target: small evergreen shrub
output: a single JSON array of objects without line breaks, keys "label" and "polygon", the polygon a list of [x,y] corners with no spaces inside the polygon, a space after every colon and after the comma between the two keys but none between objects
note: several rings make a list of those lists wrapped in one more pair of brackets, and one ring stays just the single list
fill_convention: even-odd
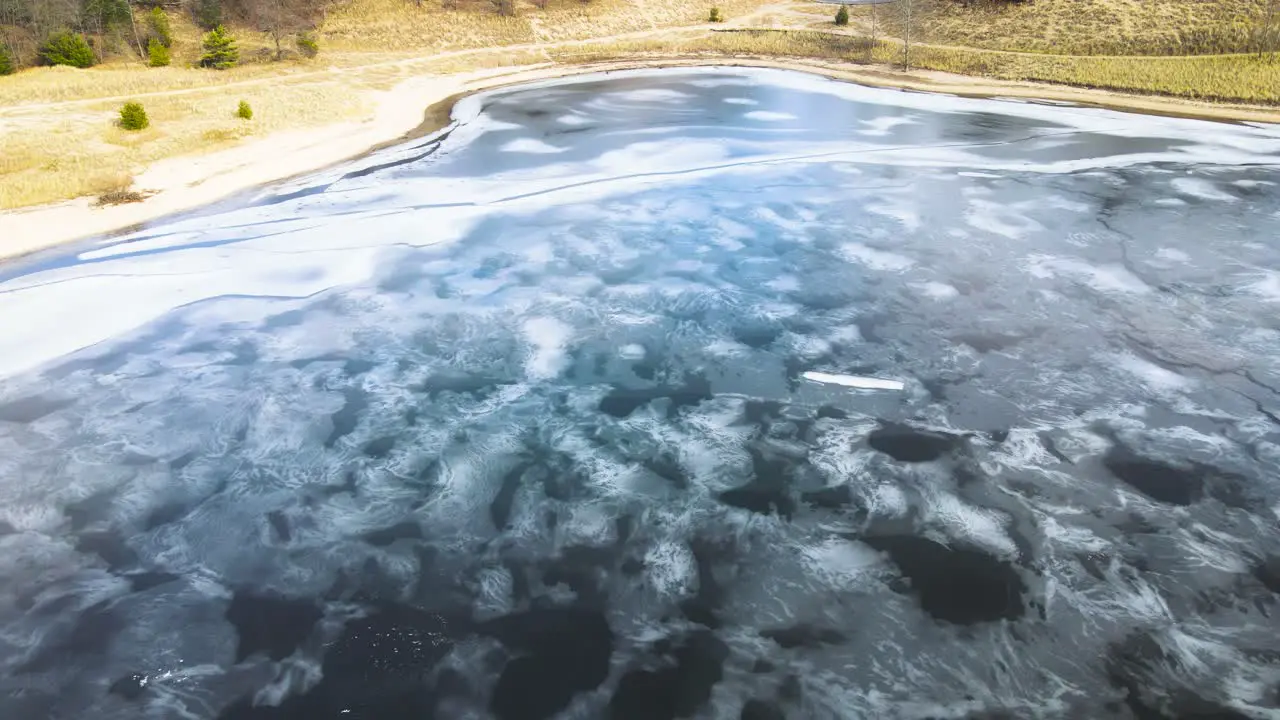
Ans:
[{"label": "small evergreen shrub", "polygon": [[5,45],[0,44],[0,76],[12,74],[16,69],[16,64],[10,51]]},{"label": "small evergreen shrub", "polygon": [[149,127],[149,120],[144,108],[140,103],[134,102],[126,102],[120,110],[120,125],[123,129],[131,131],[139,131]]},{"label": "small evergreen shrub", "polygon": [[200,66],[217,69],[227,69],[237,64],[239,60],[239,52],[236,46],[235,39],[227,32],[223,26],[219,25],[205,35],[203,42],[204,53],[200,61]]},{"label": "small evergreen shrub", "polygon": [[709,14],[709,22],[716,23],[723,22],[724,18],[719,8],[717,7],[711,7]]},{"label": "small evergreen shrub", "polygon": [[319,49],[317,41],[313,33],[305,32],[298,35],[296,41],[297,48],[301,55],[307,58],[313,58],[318,55]]},{"label": "small evergreen shrub", "polygon": [[148,40],[148,51],[149,65],[152,67],[161,67],[168,66],[171,60],[169,48],[164,45],[159,39],[153,37]]},{"label": "small evergreen shrub", "polygon": [[835,15],[834,23],[838,26],[848,26],[850,17],[848,7],[844,5],[842,5]]},{"label": "small evergreen shrub", "polygon": [[247,101],[241,100],[236,113],[236,116],[244,120],[251,120],[253,116],[253,111],[250,105]]},{"label": "small evergreen shrub", "polygon": [[148,16],[148,22],[152,37],[167,49],[172,46],[172,32],[170,22],[168,17],[160,7],[154,7]]},{"label": "small evergreen shrub", "polygon": [[78,68],[88,68],[95,64],[96,60],[92,51],[84,36],[68,31],[59,31],[50,35],[40,48],[39,55],[42,62],[48,65],[65,65]]}]

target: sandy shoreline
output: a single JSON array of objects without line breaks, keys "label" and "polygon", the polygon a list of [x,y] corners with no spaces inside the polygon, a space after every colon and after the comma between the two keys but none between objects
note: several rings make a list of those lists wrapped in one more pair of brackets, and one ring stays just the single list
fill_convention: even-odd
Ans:
[{"label": "sandy shoreline", "polygon": [[499,68],[442,76],[422,76],[409,79],[377,95],[374,117],[362,122],[344,122],[312,129],[276,133],[224,150],[201,155],[170,158],[153,164],[137,176],[133,189],[150,195],[143,202],[98,208],[91,197],[0,213],[0,260],[16,258],[78,240],[120,231],[170,215],[198,208],[252,188],[321,170],[411,137],[431,132],[447,125],[453,102],[464,95],[505,86],[596,72],[650,67],[735,66],[797,70],[871,86],[979,97],[994,97],[1067,102],[1127,111],[1212,120],[1280,123],[1280,111],[1035,83],[992,80],[930,71],[902,73],[881,67],[807,60],[709,56],[692,58],[653,57],[589,64],[552,64]]}]

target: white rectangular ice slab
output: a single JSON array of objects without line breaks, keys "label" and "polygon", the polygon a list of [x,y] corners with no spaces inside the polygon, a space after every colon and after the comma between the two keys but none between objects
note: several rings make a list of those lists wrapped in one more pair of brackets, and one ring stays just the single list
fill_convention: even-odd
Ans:
[{"label": "white rectangular ice slab", "polygon": [[839,385],[852,388],[880,390],[904,390],[905,384],[900,381],[858,376],[844,375],[807,371],[801,374],[805,379],[816,382]]}]

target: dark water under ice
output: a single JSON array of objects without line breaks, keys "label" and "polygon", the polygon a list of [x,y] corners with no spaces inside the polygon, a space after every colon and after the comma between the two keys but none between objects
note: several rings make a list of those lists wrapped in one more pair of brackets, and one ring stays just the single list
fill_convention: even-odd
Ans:
[{"label": "dark water under ice", "polygon": [[[7,719],[637,718],[1280,718],[1280,131],[1041,105],[873,90],[783,72],[709,69],[594,76],[465,100],[453,129],[344,167],[133,233],[0,269],[0,717]],[[886,389],[844,387],[827,376],[878,378]]]}]

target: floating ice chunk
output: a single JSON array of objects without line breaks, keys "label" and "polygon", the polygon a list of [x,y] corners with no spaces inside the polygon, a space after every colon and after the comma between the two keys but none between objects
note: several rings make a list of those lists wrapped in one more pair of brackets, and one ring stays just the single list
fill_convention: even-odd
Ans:
[{"label": "floating ice chunk", "polygon": [[1181,207],[1186,206],[1187,203],[1183,200],[1179,198],[1162,198],[1155,201],[1155,204],[1164,207]]},{"label": "floating ice chunk", "polygon": [[556,121],[560,124],[574,126],[581,126],[591,123],[590,119],[579,115],[570,114],[559,117]]},{"label": "floating ice chunk", "polygon": [[827,384],[833,384],[860,389],[883,390],[894,390],[899,391],[904,389],[905,384],[901,381],[860,376],[833,374],[811,371],[807,371],[801,374],[805,379],[815,382]]},{"label": "floating ice chunk", "polygon": [[560,148],[540,140],[533,138],[520,138],[504,144],[500,149],[506,152],[514,152],[536,154],[553,154],[565,152],[568,148]]},{"label": "floating ice chunk", "polygon": [[745,114],[744,117],[751,120],[774,122],[798,120],[797,116],[788,113],[773,111],[752,111]]},{"label": "floating ice chunk", "polygon": [[722,101],[728,104],[741,105],[759,105],[758,101],[747,98],[727,98]]}]

